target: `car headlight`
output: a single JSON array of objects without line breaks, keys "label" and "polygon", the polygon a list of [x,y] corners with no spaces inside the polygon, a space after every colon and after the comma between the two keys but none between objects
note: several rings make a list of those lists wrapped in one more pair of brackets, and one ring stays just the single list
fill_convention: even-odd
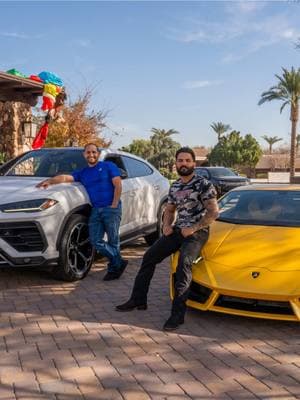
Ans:
[{"label": "car headlight", "polygon": [[2,204],[0,206],[0,211],[3,212],[7,213],[22,212],[37,212],[45,210],[57,204],[57,200],[44,198],[42,199],[38,199],[28,200],[10,203]]}]

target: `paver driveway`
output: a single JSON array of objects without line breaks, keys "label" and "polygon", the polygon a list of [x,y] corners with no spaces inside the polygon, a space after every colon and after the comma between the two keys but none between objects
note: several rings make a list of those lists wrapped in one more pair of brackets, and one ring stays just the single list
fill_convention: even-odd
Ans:
[{"label": "paver driveway", "polygon": [[170,303],[168,292],[168,261],[161,264],[156,272],[150,294],[148,311],[114,312],[114,305],[127,299],[141,256],[145,249],[140,241],[122,251],[130,260],[130,265],[119,281],[103,282],[103,265],[100,261],[85,280],[73,284],[54,281],[45,273],[28,271],[1,271],[0,328],[1,337],[0,378],[0,399],[96,399],[124,399],[128,400],[147,399],[273,399],[279,400],[300,398],[300,324],[242,318],[189,310],[185,324],[177,333],[164,333],[160,328],[169,315]]}]

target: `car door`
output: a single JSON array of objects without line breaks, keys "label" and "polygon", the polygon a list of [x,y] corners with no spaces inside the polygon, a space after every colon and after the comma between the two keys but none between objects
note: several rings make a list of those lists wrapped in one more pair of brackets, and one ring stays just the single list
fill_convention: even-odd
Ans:
[{"label": "car door", "polygon": [[109,153],[105,156],[104,161],[110,161],[116,164],[120,171],[122,180],[122,193],[121,197],[122,205],[122,217],[120,229],[120,234],[123,235],[130,232],[134,228],[135,224],[136,215],[132,206],[134,194],[135,190],[137,189],[135,185],[135,181],[129,178],[129,174],[123,161],[122,157],[118,154]]},{"label": "car door", "polygon": [[134,228],[140,228],[154,224],[157,222],[157,213],[160,200],[160,189],[158,177],[153,168],[148,164],[138,159],[131,157],[122,155],[122,159],[128,173],[128,180],[132,182],[132,192],[130,195],[131,199],[130,210],[131,215],[134,214],[132,221]]}]

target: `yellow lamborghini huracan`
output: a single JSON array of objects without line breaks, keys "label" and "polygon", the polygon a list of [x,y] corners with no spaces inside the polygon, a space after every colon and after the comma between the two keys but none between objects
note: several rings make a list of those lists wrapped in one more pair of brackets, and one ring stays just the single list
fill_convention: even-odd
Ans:
[{"label": "yellow lamborghini huracan", "polygon": [[[293,321],[300,321],[300,185],[269,185],[254,185],[238,188],[229,192],[219,201],[220,213],[219,219],[211,225],[209,239],[198,259],[193,266],[193,279],[187,305],[204,311],[208,310],[245,316]],[[172,298],[178,257],[178,252],[172,257],[170,286]]]}]

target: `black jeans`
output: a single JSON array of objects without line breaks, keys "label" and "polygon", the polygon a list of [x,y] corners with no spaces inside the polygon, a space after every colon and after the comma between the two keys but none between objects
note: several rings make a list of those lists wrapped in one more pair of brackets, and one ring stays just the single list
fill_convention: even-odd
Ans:
[{"label": "black jeans", "polygon": [[176,274],[175,290],[171,313],[172,315],[183,319],[186,311],[186,301],[188,297],[190,287],[192,280],[192,267],[193,263],[199,256],[201,250],[208,238],[208,230],[201,230],[188,237],[184,238],[179,229],[175,228],[173,233],[168,236],[163,236],[159,239],[148,249],[144,255],[140,269],[136,277],[131,297],[137,304],[147,304],[147,296],[151,280],[155,270],[156,265],[175,252],[179,249],[180,253]]}]

